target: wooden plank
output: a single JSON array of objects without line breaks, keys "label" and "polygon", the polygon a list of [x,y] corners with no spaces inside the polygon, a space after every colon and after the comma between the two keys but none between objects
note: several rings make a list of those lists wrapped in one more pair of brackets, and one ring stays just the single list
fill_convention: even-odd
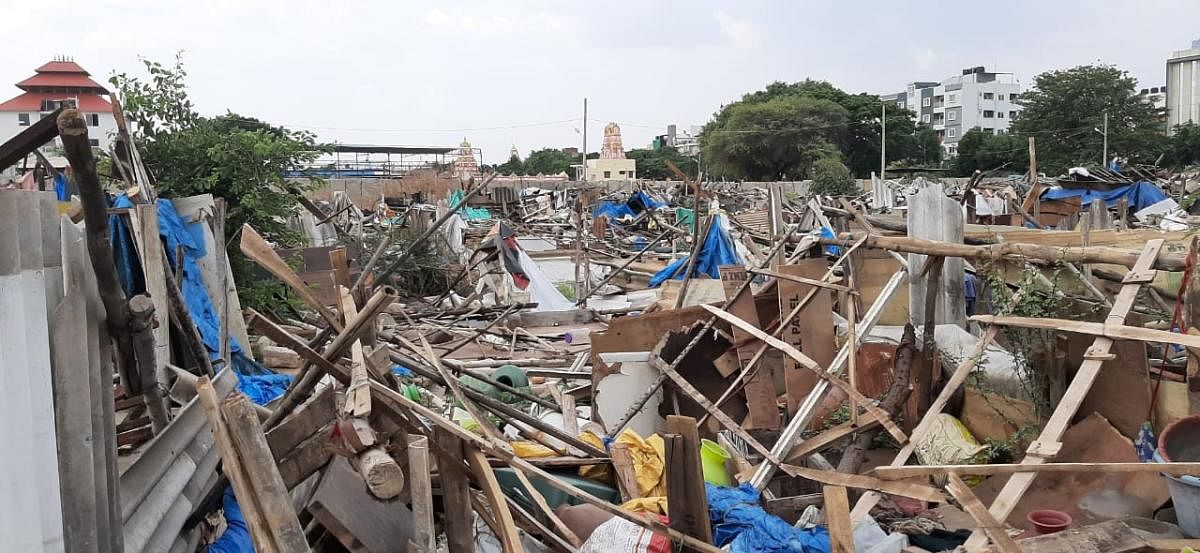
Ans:
[{"label": "wooden plank", "polygon": [[241,467],[262,508],[261,513],[276,544],[280,551],[294,552],[305,552],[309,549],[305,535],[262,431],[261,424],[248,398],[244,395],[235,393],[228,396],[223,402],[222,411],[232,443],[241,462]]},{"label": "wooden plank", "polygon": [[856,424],[851,421],[846,422],[825,430],[819,434],[796,445],[784,456],[784,461],[788,463],[798,463],[808,456],[825,448],[839,440],[858,432],[872,428],[879,422],[874,419],[869,419],[860,424]]},{"label": "wooden plank", "polygon": [[[1088,359],[1083,362],[1065,393],[1033,445],[1057,443],[1067,429],[1099,373],[1103,363],[1101,359]],[[1015,473],[1007,482],[989,509],[994,518],[1005,520],[1036,478],[1036,472]],[[1142,284],[1133,283],[1124,285],[1114,299],[1112,308],[1106,320],[1107,325],[1121,325],[1131,309]],[[1164,242],[1161,238],[1149,241],[1130,271],[1146,271],[1157,261]],[[1105,337],[1097,337],[1090,350],[1098,354],[1107,354],[1114,343],[1112,339]],[[968,549],[981,547],[986,540],[986,536],[976,531],[966,544]],[[1045,463],[1046,458],[1036,455],[1027,455],[1022,463]]]},{"label": "wooden plank", "polygon": [[[832,313],[832,298],[829,293],[817,291],[802,310],[784,329],[781,339],[799,349],[823,367],[828,367],[836,354]],[[819,377],[800,366],[794,359],[785,356],[784,376],[789,414],[793,414],[815,385]],[[781,313],[789,313],[815,288],[810,285],[782,280],[777,285]],[[825,259],[805,259],[791,265],[780,266],[778,270],[781,274],[806,277],[810,280],[820,279],[827,270]]]},{"label": "wooden plank", "polygon": [[334,272],[334,280],[337,285],[349,289],[351,285],[347,254],[345,247],[339,247],[330,250],[329,255],[330,266]]},{"label": "wooden plank", "polygon": [[616,442],[609,449],[615,478],[623,503],[641,497],[634,468],[634,462],[628,444]]},{"label": "wooden plank", "polygon": [[436,549],[432,487],[430,476],[429,450],[428,437],[418,436],[407,443],[409,486],[413,515],[413,533],[412,542],[416,544],[419,551],[432,552]]},{"label": "wooden plank", "polygon": [[891,419],[888,414],[875,406],[874,401],[855,390],[842,380],[818,365],[811,359],[792,346],[752,326],[729,313],[708,305],[701,306],[718,317],[744,330],[772,347],[780,350],[786,355],[794,359],[801,365],[814,372],[824,380],[846,392],[848,396],[856,401],[883,425],[886,430],[900,443],[905,443],[907,438]]},{"label": "wooden plank", "polygon": [[993,517],[974,494],[969,487],[957,474],[949,473],[948,478],[947,491],[959,502],[963,509],[974,519],[995,545],[999,553],[1021,553],[1022,550],[1008,534],[1004,525]]},{"label": "wooden plank", "polygon": [[[348,416],[355,417],[368,417],[371,412],[371,404],[370,391],[367,385],[370,377],[367,369],[362,340],[356,339],[350,345],[351,359],[351,381],[345,392],[346,396],[343,412]],[[357,309],[352,295],[346,287],[338,287],[339,300],[344,321],[348,324],[357,314]],[[371,327],[375,326],[372,321]]]},{"label": "wooden plank", "polygon": [[544,497],[530,481],[524,471],[518,468],[514,468],[513,472],[524,488],[526,492],[526,496],[530,498],[534,503],[551,522],[558,533],[569,543],[576,548],[582,545],[583,541],[557,516]]},{"label": "wooden plank", "polygon": [[130,216],[138,231],[136,235],[146,290],[151,298],[158,323],[153,329],[155,345],[156,377],[161,384],[166,384],[165,372],[166,366],[170,361],[170,326],[167,316],[169,309],[167,297],[165,263],[157,216],[157,206],[153,204],[138,204]]},{"label": "wooden plank", "polygon": [[242,467],[242,462],[224,421],[219,402],[208,377],[200,377],[197,383],[197,394],[214,435],[214,439],[223,463],[224,472],[228,477],[237,497],[256,551],[263,553],[280,552],[273,535],[264,518],[262,505],[250,481]]},{"label": "wooden plank", "polygon": [[1119,323],[1100,323],[1061,319],[987,315],[971,316],[971,320],[985,324],[1072,332],[1110,338],[1116,340],[1132,340],[1176,344],[1192,348],[1200,347],[1200,336],[1147,328],[1130,326]]},{"label": "wooden plank", "polygon": [[[746,382],[744,390],[749,411],[748,427],[752,429],[761,429],[774,430],[780,428],[780,419],[771,371],[761,369]],[[728,306],[728,310],[755,327],[760,325],[753,295],[749,294],[742,294],[735,299],[733,296],[749,278],[744,266],[719,266],[720,275],[727,302],[734,300]],[[754,357],[753,347],[745,346],[737,349],[740,365],[745,366]],[[735,343],[741,343],[750,336],[741,329],[735,327],[733,331]]]},{"label": "wooden plank", "polygon": [[277,464],[280,475],[285,487],[290,490],[327,465],[333,455],[328,446],[334,427],[332,423],[322,428],[280,456],[276,456]]},{"label": "wooden plank", "polygon": [[841,486],[851,488],[877,491],[890,494],[913,498],[935,503],[946,503],[946,497],[938,489],[928,485],[908,482],[886,481],[875,477],[837,472],[830,470],[821,470],[791,465],[784,465],[790,472],[794,472],[796,476],[806,478],[823,484]]},{"label": "wooden plank", "polygon": [[437,426],[433,431],[434,443],[449,454],[451,459],[442,458],[438,461],[444,528],[447,539],[448,553],[474,553],[472,514],[469,490],[469,481],[466,475],[447,466],[453,460],[461,464],[464,458],[463,445],[460,438]]},{"label": "wooden plank", "polygon": [[334,399],[333,386],[321,390],[296,411],[266,433],[266,437],[269,448],[276,459],[280,459],[302,443],[335,420],[336,416],[336,407]]},{"label": "wooden plank", "polygon": [[339,332],[343,330],[343,324],[333,312],[322,302],[317,299],[309,288],[254,228],[248,225],[243,225],[241,233],[240,249],[247,257],[255,262],[289,286],[307,303],[315,309],[333,328]]},{"label": "wooden plank", "polygon": [[374,498],[364,488],[359,477],[344,458],[335,457],[329,464],[306,509],[313,515],[315,520],[328,530],[345,548],[353,553],[406,553],[408,541],[412,538],[413,515],[402,501],[385,501]]},{"label": "wooden plank", "polygon": [[521,553],[523,549],[518,532],[500,486],[492,469],[481,451],[473,447],[465,446],[465,454],[478,483],[484,492],[493,515],[497,518],[498,528],[497,536],[502,544],[504,553]]},{"label": "wooden plank", "polygon": [[824,507],[823,513],[829,534],[832,553],[852,553],[856,552],[853,533],[853,526],[850,519],[849,504],[846,488],[841,486],[823,485]]},{"label": "wooden plank", "polygon": [[1020,472],[1095,472],[1112,473],[1145,472],[1179,475],[1200,475],[1200,463],[1187,462],[1171,463],[1153,463],[1125,462],[1103,463],[1071,462],[1069,463],[1016,464],[948,465],[926,465],[884,466],[876,467],[872,472],[876,477],[886,480],[895,480],[925,476],[940,476],[948,474],[967,475],[985,475],[1012,474]]},{"label": "wooden plank", "polygon": [[[712,542],[712,532],[700,454],[701,444],[696,420],[690,417],[678,416],[667,416],[666,461],[668,485],[668,516],[671,527],[700,540]],[[684,547],[688,551],[695,550]]]}]

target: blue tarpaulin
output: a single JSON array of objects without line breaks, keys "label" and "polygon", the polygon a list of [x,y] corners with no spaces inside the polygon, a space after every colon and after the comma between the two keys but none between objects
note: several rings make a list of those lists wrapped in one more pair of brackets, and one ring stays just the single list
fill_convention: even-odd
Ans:
[{"label": "blue tarpaulin", "polygon": [[1157,186],[1148,181],[1141,181],[1136,183],[1108,190],[1079,189],[1059,187],[1050,188],[1043,193],[1042,199],[1049,200],[1058,200],[1073,197],[1079,197],[1082,205],[1086,208],[1094,199],[1100,199],[1104,201],[1107,207],[1115,207],[1121,198],[1127,198],[1128,204],[1133,210],[1137,211],[1166,199],[1167,195],[1160,190]]},{"label": "blue tarpaulin", "polygon": [[615,222],[623,218],[633,218],[646,209],[656,209],[668,206],[665,202],[658,201],[644,191],[638,191],[631,196],[628,201],[623,202],[610,200],[600,201],[593,211],[593,218],[597,218],[602,215],[608,216],[611,225]]},{"label": "blue tarpaulin", "polygon": [[[465,220],[474,221],[486,220],[491,218],[490,212],[485,208],[474,208],[464,206],[459,212]],[[453,190],[449,197],[449,205],[452,207],[461,202],[465,195],[465,192],[461,190]]]},{"label": "blue tarpaulin", "polygon": [[776,516],[769,514],[758,504],[759,493],[751,484],[744,484],[739,487],[721,487],[706,483],[709,513],[712,524],[714,544],[721,548],[729,544],[730,553],[827,553],[832,549],[826,528],[817,527],[809,529],[795,528]]},{"label": "blue tarpaulin", "polygon": [[[705,274],[714,279],[720,278],[718,267],[722,265],[742,265],[743,261],[738,254],[726,227],[725,215],[718,214],[712,224],[699,253],[693,275]],[[684,279],[684,274],[689,256],[685,256],[661,270],[652,277],[649,283],[649,287],[657,287],[663,282],[671,279],[680,280]]]},{"label": "blue tarpaulin", "polygon": [[255,549],[251,538],[249,534],[248,527],[231,487],[227,487],[223,496],[223,510],[227,525],[226,529],[221,536],[207,547],[205,553],[254,553]]}]

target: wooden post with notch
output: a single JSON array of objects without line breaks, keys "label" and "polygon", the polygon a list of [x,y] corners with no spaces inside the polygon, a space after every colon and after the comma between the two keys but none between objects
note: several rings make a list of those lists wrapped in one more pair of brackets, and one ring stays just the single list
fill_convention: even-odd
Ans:
[{"label": "wooden post with notch", "polygon": [[669,416],[667,420],[666,455],[668,486],[668,516],[671,527],[695,538],[711,543],[712,537],[711,522],[709,518],[704,476],[700,456],[701,443],[695,418],[681,416]]}]

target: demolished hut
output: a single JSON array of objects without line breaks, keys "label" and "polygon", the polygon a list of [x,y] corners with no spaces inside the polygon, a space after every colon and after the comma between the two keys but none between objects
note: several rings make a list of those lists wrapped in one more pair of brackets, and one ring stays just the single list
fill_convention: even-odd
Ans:
[{"label": "demolished hut", "polygon": [[[292,225],[310,239],[308,249],[279,250],[253,228],[224,229],[223,202],[210,196],[160,199],[124,128],[117,136],[118,194],[106,197],[79,113],[63,109],[0,148],[0,164],[10,164],[60,135],[74,178],[56,193],[54,168],[38,167],[36,191],[0,190],[0,311],[9,444],[3,533],[14,551],[504,551],[859,551],[1180,551],[1200,538],[1200,460],[1196,456],[1200,276],[1192,271],[1199,240],[1172,225],[1192,222],[1170,203],[1178,188],[1148,168],[1058,180],[873,181],[859,198],[802,197],[800,185],[675,182],[592,183],[543,189],[481,177],[446,186],[444,197],[304,199]],[[223,245],[236,233],[241,253],[291,290],[303,308],[269,313],[242,310]],[[437,294],[411,293],[414,280],[444,283]]]}]

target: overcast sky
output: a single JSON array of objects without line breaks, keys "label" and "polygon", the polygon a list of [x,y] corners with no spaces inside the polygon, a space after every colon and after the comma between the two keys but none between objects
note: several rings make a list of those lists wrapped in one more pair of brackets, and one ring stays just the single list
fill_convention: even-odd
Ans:
[{"label": "overcast sky", "polygon": [[854,0],[776,1],[451,2],[263,0],[176,1],[156,0],[34,1],[0,0],[0,36],[5,37],[0,64],[0,100],[20,92],[12,86],[54,55],[69,54],[102,82],[114,72],[140,71],[139,56],[169,63],[176,50],[183,50],[192,100],[205,115],[231,111],[310,131],[331,142],[454,146],[465,137],[482,150],[485,163],[502,162],[514,143],[524,156],[533,148],[579,146],[582,98],[589,97],[589,150],[597,150],[605,121],[621,123],[627,149],[646,145],[671,122],[684,127],[703,124],[723,104],[775,80],[825,79],[850,92],[894,93],[913,80],[941,80],[974,65],[1014,73],[1024,85],[1042,71],[1100,61],[1127,69],[1146,87],[1163,85],[1166,57],[1200,37],[1200,0],[1108,0],[876,1]]}]

